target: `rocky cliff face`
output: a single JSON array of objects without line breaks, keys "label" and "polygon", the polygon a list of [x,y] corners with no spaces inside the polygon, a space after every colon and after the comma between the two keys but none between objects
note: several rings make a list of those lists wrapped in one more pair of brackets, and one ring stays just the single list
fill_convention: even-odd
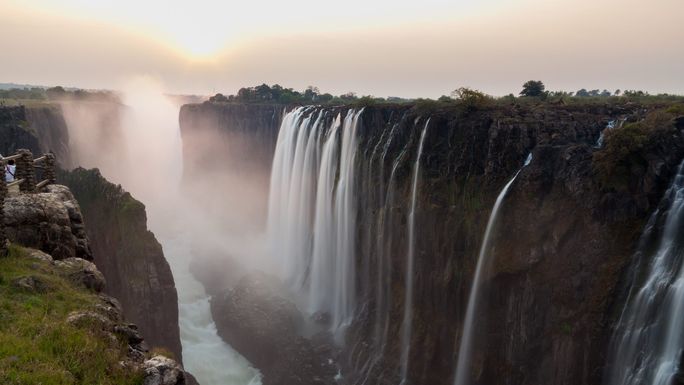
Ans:
[{"label": "rocky cliff face", "polygon": [[62,172],[58,177],[59,181],[70,187],[83,210],[87,233],[90,240],[95,262],[108,281],[107,292],[120,300],[127,318],[139,325],[141,331],[152,346],[164,347],[172,352],[180,362],[182,356],[180,341],[178,319],[178,301],[173,277],[168,263],[165,259],[161,246],[147,227],[145,207],[119,186],[107,182],[96,169],[88,170],[78,168],[69,172]]},{"label": "rocky cliff face", "polygon": [[93,259],[89,241],[86,235],[80,207],[67,187],[56,185],[47,186],[47,191],[43,193],[31,194],[12,194],[6,197],[4,203],[4,218],[5,234],[10,241],[46,252],[56,259],[79,258],[89,260]]},{"label": "rocky cliff face", "polygon": [[[405,305],[407,230],[412,173],[420,134],[429,117],[423,152],[415,217],[416,240],[412,310],[413,316],[408,374],[409,383],[451,384],[468,296],[485,228],[496,196],[532,152],[533,162],[523,169],[506,197],[493,236],[490,265],[486,270],[477,323],[470,376],[477,384],[578,384],[599,384],[615,312],[621,307],[622,279],[647,215],[653,210],[684,153],[682,127],[670,116],[638,134],[626,130],[607,135],[605,148],[594,148],[601,132],[612,119],[644,120],[650,109],[635,104],[558,106],[546,105],[501,106],[471,111],[454,108],[428,109],[408,106],[368,107],[362,112],[356,167],[357,200],[356,311],[344,345],[346,360],[344,379],[352,383],[399,383],[401,348],[400,334]],[[235,126],[227,123],[239,119],[243,127],[257,127],[264,118],[263,106],[204,105],[183,107],[182,131],[190,131],[184,124],[203,120],[202,114],[223,117],[211,123],[226,138]],[[272,142],[278,135],[270,128],[259,133],[268,137],[251,140],[250,145]],[[186,146],[184,155],[190,159],[201,157],[196,147]],[[261,167],[267,168],[272,158],[260,155]],[[214,142],[214,152],[221,150],[226,143]],[[394,199],[386,200],[389,188],[395,189]],[[216,163],[208,166],[218,170],[226,164]],[[253,113],[254,122],[245,123]],[[396,166],[394,180],[389,177]]]},{"label": "rocky cliff face", "polygon": [[[265,215],[263,202],[267,201],[267,195],[271,163],[277,139],[278,130],[284,110],[283,106],[273,105],[203,104],[182,105],[179,116],[183,146],[183,174],[184,185],[191,199],[204,204],[208,212],[231,210],[233,218],[242,218],[238,227],[244,228],[252,223],[254,218],[264,219]],[[215,195],[214,191],[223,191]]]},{"label": "rocky cliff face", "polygon": [[0,107],[0,153],[7,155],[13,154],[19,149],[23,148],[31,150],[35,156],[51,151],[55,153],[59,166],[66,168],[71,166],[71,156],[69,152],[69,135],[61,109],[58,105],[45,103],[32,106]]},{"label": "rocky cliff face", "polygon": [[3,107],[0,107],[0,153],[4,155],[14,154],[18,149],[25,148],[30,150],[35,154],[40,153],[40,147],[36,133],[30,129],[30,125],[26,119],[26,110],[24,106],[14,107]]},{"label": "rocky cliff face", "polygon": [[[50,212],[40,209],[48,203],[41,195],[16,197],[17,203],[11,205],[13,212],[20,209],[34,214],[18,222],[10,219],[8,234],[30,246],[42,249],[58,258],[77,257],[93,259],[109,281],[108,292],[121,299],[126,317],[140,325],[151,345],[168,348],[181,361],[181,349],[179,336],[177,295],[171,271],[153,234],[147,230],[144,206],[119,188],[109,183],[96,171],[88,172],[82,169],[78,171],[61,173],[62,182],[71,186],[82,208],[85,221],[71,209],[61,213],[61,222],[47,226],[43,217]],[[103,152],[108,164],[115,164],[115,155],[111,153],[113,146],[105,146],[121,139],[121,131],[118,125],[122,106],[114,103],[90,103],[86,102],[66,102],[59,106],[50,104],[23,107],[0,107],[0,154],[13,154],[18,148],[27,148],[37,155],[48,150],[55,152],[58,163],[62,168],[71,167],[71,160],[92,162],[98,151]],[[76,139],[80,152],[68,148],[69,136],[63,113],[66,108],[70,122],[79,134]],[[87,231],[91,242],[84,244],[84,223],[88,224]],[[73,244],[74,248],[60,248],[64,243]]]},{"label": "rocky cliff face", "polygon": [[30,106],[25,108],[26,120],[29,124],[32,131],[36,133],[40,150],[36,155],[48,152],[53,152],[60,167],[67,169],[72,167],[72,159],[69,146],[69,132],[63,114],[61,106],[54,104],[47,104],[43,105]]},{"label": "rocky cliff face", "polygon": [[[118,300],[102,293],[106,286],[105,277],[92,262],[85,260],[92,258],[80,208],[69,188],[59,185],[49,185],[44,192],[32,194],[10,194],[4,201],[3,213],[5,232],[12,244],[8,256],[3,256],[0,283],[3,309],[7,310],[0,339],[9,359],[0,361],[0,380],[11,383],[19,381],[30,383],[39,382],[80,383],[138,383],[166,385],[183,385],[197,383],[183,369],[181,365],[172,359],[150,353],[150,347],[138,330],[138,326],[127,322]],[[18,310],[20,317],[11,315]],[[37,249],[25,249],[26,245]]]}]

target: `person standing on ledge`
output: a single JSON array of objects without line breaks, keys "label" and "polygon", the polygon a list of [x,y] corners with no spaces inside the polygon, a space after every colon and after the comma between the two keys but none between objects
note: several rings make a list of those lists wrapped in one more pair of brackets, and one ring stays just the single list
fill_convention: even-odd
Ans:
[{"label": "person standing on ledge", "polygon": [[[5,167],[5,179],[6,183],[10,183],[15,181],[16,165],[14,160],[9,160]],[[8,188],[8,193],[13,195],[19,193],[19,186],[15,185]]]},{"label": "person standing on ledge", "polygon": [[8,183],[15,181],[16,165],[14,160],[9,160],[8,163],[5,168],[5,181]]}]

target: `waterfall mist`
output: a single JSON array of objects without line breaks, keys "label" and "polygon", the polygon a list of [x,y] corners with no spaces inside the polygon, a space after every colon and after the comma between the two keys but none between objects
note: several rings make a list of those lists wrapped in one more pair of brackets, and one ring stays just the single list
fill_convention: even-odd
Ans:
[{"label": "waterfall mist", "polygon": [[[178,119],[179,105],[163,94],[163,87],[149,77],[139,77],[125,84],[121,94],[123,106],[101,105],[93,103],[64,102],[63,108],[70,131],[71,144],[75,164],[87,167],[98,167],[106,178],[121,185],[146,205],[150,228],[162,245],[166,258],[172,269],[179,299],[179,319],[185,369],[192,373],[202,385],[255,385],[261,382],[259,373],[241,356],[220,339],[209,309],[209,296],[202,285],[190,271],[190,263],[209,251],[222,257],[245,258],[260,252],[255,242],[240,242],[223,233],[224,227],[220,226],[221,212],[209,216],[196,199],[190,198],[182,189],[183,165],[181,140]],[[203,194],[214,196],[213,191],[200,191],[194,186],[194,198]],[[214,182],[213,189],[230,188]]]}]

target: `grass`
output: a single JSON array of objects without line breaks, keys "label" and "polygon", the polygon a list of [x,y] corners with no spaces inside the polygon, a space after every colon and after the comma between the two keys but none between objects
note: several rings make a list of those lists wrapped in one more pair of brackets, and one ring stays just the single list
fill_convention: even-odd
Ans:
[{"label": "grass", "polygon": [[[99,300],[94,294],[76,286],[66,279],[56,274],[55,269],[51,264],[25,257],[25,250],[12,245],[8,256],[0,259],[0,383],[6,385],[40,384],[45,385],[77,384],[126,385],[142,384],[142,374],[123,369],[118,363],[125,357],[125,342],[109,340],[101,331],[94,328],[72,326],[65,320],[71,311],[91,309]],[[15,279],[27,276],[34,277],[44,283],[46,289],[40,293],[16,287],[13,283]]]}]

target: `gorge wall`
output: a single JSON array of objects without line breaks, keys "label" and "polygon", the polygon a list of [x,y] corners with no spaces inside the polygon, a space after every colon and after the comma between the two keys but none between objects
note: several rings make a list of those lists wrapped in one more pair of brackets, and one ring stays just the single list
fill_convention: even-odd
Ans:
[{"label": "gorge wall", "polygon": [[[88,101],[81,103],[70,101],[68,105],[40,104],[34,106],[0,107],[0,154],[13,154],[18,148],[27,148],[36,155],[48,150],[55,152],[58,163],[63,170],[59,172],[58,181],[69,186],[80,204],[92,253],[92,258],[107,280],[107,292],[121,300],[126,318],[137,324],[151,346],[166,347],[180,362],[182,357],[178,323],[178,308],[177,295],[172,274],[159,243],[147,229],[145,207],[120,187],[107,182],[97,170],[84,170],[64,171],[82,159],[88,159],[102,147],[108,157],[115,158],[114,146],[103,146],[109,141],[112,145],[121,135],[118,112],[123,108],[119,104],[95,103],[96,108],[90,109]],[[69,146],[70,138],[64,108],[77,111],[69,115],[72,121],[82,117],[84,121],[74,122],[83,130],[90,129],[90,136],[78,140],[94,139],[88,152],[78,154]],[[99,125],[104,120],[107,124]]]},{"label": "gorge wall", "polygon": [[[276,105],[224,105],[219,108],[209,103],[202,104],[188,104],[181,107],[179,118],[181,129],[183,152],[183,185],[190,198],[202,204],[208,212],[222,212],[231,211],[231,217],[244,219],[224,224],[236,232],[245,227],[262,225],[266,215],[265,208],[261,203],[267,199],[270,165],[277,139],[278,130],[285,107]],[[231,167],[237,164],[241,167]],[[221,195],[214,192],[221,191]]]},{"label": "gorge wall", "polygon": [[65,120],[60,106],[55,104],[39,104],[30,106],[0,107],[0,147],[5,155],[12,154],[18,149],[23,148],[31,150],[35,156],[48,152],[53,152],[56,156],[59,166],[66,168],[71,167],[71,155],[69,151],[69,135]]},{"label": "gorge wall", "polygon": [[[472,362],[467,376],[476,384],[600,384],[615,315],[624,303],[624,277],[646,218],[657,204],[684,154],[683,119],[671,114],[661,119],[651,118],[654,107],[626,103],[574,105],[524,104],[502,105],[473,110],[456,107],[367,106],[359,115],[354,173],[355,248],[354,313],[343,342],[343,378],[346,383],[396,384],[402,380],[402,354],[407,351],[406,383],[452,384],[462,324],[485,227],[496,196],[532,153],[532,162],[521,171],[506,197],[494,230],[481,301],[478,305]],[[273,144],[278,138],[277,106],[203,103],[183,107],[180,116],[186,171],[207,167],[213,170],[240,168],[268,170],[273,160]],[[413,277],[408,350],[399,338],[406,309],[408,226],[412,219],[415,230]],[[331,126],[338,113],[344,121],[351,108],[310,108],[301,115],[323,120],[321,127]],[[606,133],[606,146],[597,149],[596,141],[611,120],[642,121],[652,122],[647,129],[623,128]],[[414,214],[410,217],[414,164],[421,165]],[[426,130],[421,158],[415,161],[422,130]],[[250,156],[229,157],[235,144]],[[218,162],[204,156],[208,153],[229,155]],[[212,144],[212,151],[204,152],[197,140]]]},{"label": "gorge wall", "polygon": [[87,170],[78,168],[71,171],[59,173],[58,180],[69,187],[80,204],[87,224],[87,232],[93,249],[94,261],[108,281],[107,292],[119,299],[126,317],[136,322],[151,345],[168,349],[180,362],[182,357],[178,319],[178,300],[173,277],[168,263],[164,257],[161,244],[157,241],[153,233],[148,230],[145,206],[118,185],[111,184],[95,169]]}]

